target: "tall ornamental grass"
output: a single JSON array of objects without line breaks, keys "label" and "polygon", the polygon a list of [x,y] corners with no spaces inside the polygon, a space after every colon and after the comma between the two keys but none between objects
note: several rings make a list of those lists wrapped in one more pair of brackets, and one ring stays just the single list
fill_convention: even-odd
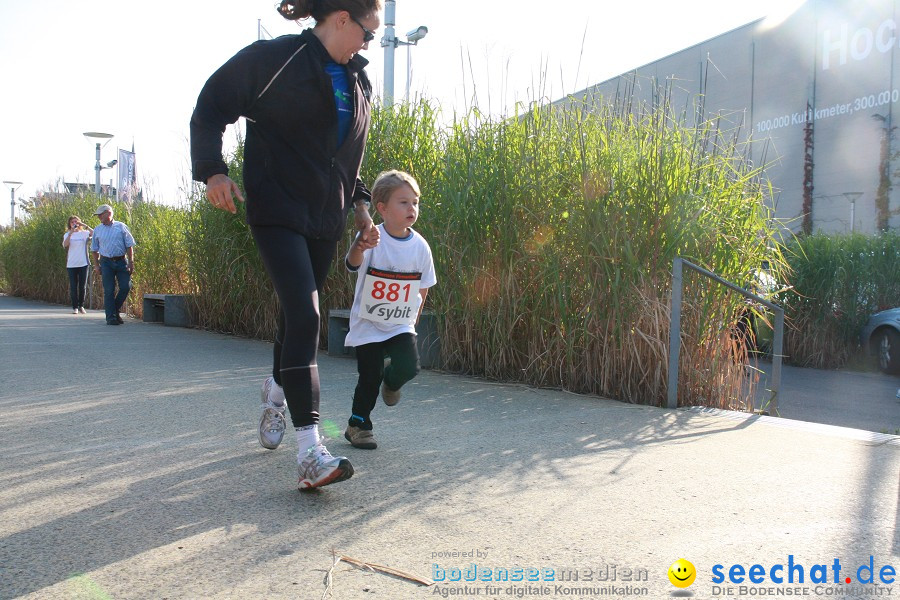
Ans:
[{"label": "tall ornamental grass", "polygon": [[[509,119],[488,119],[474,110],[456,118],[449,127],[440,127],[430,102],[377,111],[365,169],[366,181],[385,168],[404,168],[417,177],[423,192],[418,230],[431,242],[439,283],[429,294],[428,303],[441,320],[443,363],[450,370],[650,404],[662,404],[666,395],[670,276],[672,259],[678,254],[743,285],[766,257],[778,267],[778,258],[768,250],[773,234],[763,206],[763,187],[757,171],[745,162],[734,132],[724,136],[713,120],[697,128],[685,128],[665,104],[629,115],[615,107],[589,112],[576,105],[565,108],[538,107]],[[743,408],[744,350],[732,333],[743,303],[720,288],[688,278],[685,307],[680,396],[684,402]],[[352,277],[346,275],[339,255],[322,310],[350,306]]]},{"label": "tall ornamental grass", "polygon": [[791,283],[795,289],[781,296],[789,325],[785,332],[785,350],[794,364],[818,368],[835,368],[844,366],[854,358],[859,349],[859,335],[868,317],[879,310],[900,306],[900,235],[895,231],[872,236],[858,234],[829,236],[819,234],[794,239],[786,248],[785,254],[792,272]]},{"label": "tall ornamental grass", "polygon": [[[641,109],[532,106],[506,119],[488,117],[473,109],[445,124],[436,105],[426,100],[387,109],[376,107],[362,177],[370,184],[381,170],[399,167],[418,178],[423,192],[418,229],[432,245],[439,282],[427,298],[439,321],[444,369],[658,406],[666,395],[672,260],[679,255],[743,285],[765,259],[780,271],[769,216],[762,207],[765,190],[758,171],[746,162],[735,131],[722,131],[715,120],[688,128],[664,101]],[[138,241],[135,301],[144,292],[192,292],[201,327],[272,339],[278,305],[240,210],[237,217],[211,208],[198,187],[184,210],[149,205],[117,207],[117,216],[130,224]],[[745,349],[734,329],[745,304],[721,288],[686,274],[679,395],[682,403],[745,408]],[[86,199],[84,206],[41,207],[10,240],[0,241],[0,257],[14,293],[64,303],[67,297],[61,234],[69,212],[91,213],[98,199]],[[329,309],[350,307],[354,280],[342,263],[353,229],[349,224],[320,302],[324,327]],[[240,185],[241,147],[231,161],[231,172]],[[23,250],[28,262],[15,263]]]},{"label": "tall ornamental grass", "polygon": [[[184,219],[190,274],[194,289],[194,300],[197,323],[200,327],[268,340],[274,339],[278,310],[277,298],[266,273],[249,229],[245,222],[245,206],[235,198],[238,213],[234,215],[215,208],[206,200],[204,186],[196,186]],[[243,144],[240,140],[234,153],[228,160],[230,177],[243,189],[242,169],[243,157]]]},{"label": "tall ornamental grass", "polygon": [[[70,301],[66,262],[67,250],[61,245],[69,216],[75,214],[93,229],[100,224],[93,212],[100,204],[107,203],[113,206],[115,219],[128,225],[138,243],[134,252],[136,267],[132,280],[133,288],[127,303],[126,312],[138,317],[142,316],[142,294],[163,291],[178,293],[189,289],[189,280],[186,274],[185,234],[181,210],[153,203],[124,204],[108,198],[87,195],[63,200],[44,199],[15,230],[7,231],[0,239],[0,260],[6,293],[67,305]],[[103,309],[102,281],[91,270],[90,281],[91,287],[87,296],[89,308]]]}]

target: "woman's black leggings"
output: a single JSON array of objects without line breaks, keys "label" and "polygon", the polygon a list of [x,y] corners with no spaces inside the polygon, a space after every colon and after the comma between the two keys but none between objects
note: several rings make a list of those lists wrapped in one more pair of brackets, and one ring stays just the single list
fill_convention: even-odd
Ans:
[{"label": "woman's black leggings", "polygon": [[70,296],[73,310],[83,307],[85,299],[86,285],[88,266],[86,265],[82,267],[67,268],[70,285]]},{"label": "woman's black leggings", "polygon": [[274,348],[273,378],[283,388],[294,428],[319,423],[320,386],[317,363],[317,354],[320,326],[318,292],[323,286],[336,251],[337,241],[308,239],[295,231],[282,227],[262,227],[252,226],[251,230],[261,257],[280,302],[281,308]]}]

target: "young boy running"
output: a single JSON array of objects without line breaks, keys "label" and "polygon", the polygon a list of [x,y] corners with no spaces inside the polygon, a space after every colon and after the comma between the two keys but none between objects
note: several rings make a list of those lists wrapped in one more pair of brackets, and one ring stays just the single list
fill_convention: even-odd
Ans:
[{"label": "young boy running", "polygon": [[358,273],[355,293],[345,345],[356,349],[359,376],[345,438],[356,448],[375,449],[377,445],[372,430],[371,412],[375,407],[379,390],[386,405],[394,407],[400,399],[402,386],[416,376],[420,370],[415,328],[429,288],[437,282],[430,247],[424,238],[411,228],[418,219],[420,190],[416,181],[409,173],[392,170],[380,174],[371,189],[372,200],[383,221],[380,225],[380,242],[376,247],[364,250],[358,240],[351,245],[345,260],[348,270]]}]

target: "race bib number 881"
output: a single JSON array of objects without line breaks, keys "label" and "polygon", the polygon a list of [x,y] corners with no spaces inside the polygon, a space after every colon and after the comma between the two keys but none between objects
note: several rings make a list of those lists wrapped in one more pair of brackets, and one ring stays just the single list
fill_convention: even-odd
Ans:
[{"label": "race bib number 881", "polygon": [[363,319],[386,324],[414,324],[416,319],[418,307],[418,298],[421,281],[421,273],[398,273],[369,267],[366,273],[358,316]]}]

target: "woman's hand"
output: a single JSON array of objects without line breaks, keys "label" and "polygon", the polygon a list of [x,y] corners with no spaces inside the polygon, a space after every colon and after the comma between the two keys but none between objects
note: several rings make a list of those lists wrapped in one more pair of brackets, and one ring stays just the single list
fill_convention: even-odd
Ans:
[{"label": "woman's hand", "polygon": [[233,197],[237,197],[241,202],[245,201],[237,184],[226,175],[222,174],[217,174],[210,177],[207,181],[207,196],[212,205],[217,208],[228,211],[235,215],[236,208]]},{"label": "woman's hand", "polygon": [[360,253],[360,257],[365,250],[371,249],[377,246],[380,240],[380,232],[377,227],[373,225],[370,231],[363,230],[358,233],[351,248],[351,249],[356,248]]},{"label": "woman's hand", "polygon": [[365,250],[373,248],[377,246],[380,240],[380,232],[379,230],[370,219],[368,226],[360,231],[357,242],[361,250]]},{"label": "woman's hand", "polygon": [[355,226],[359,232],[356,242],[360,250],[364,250],[374,248],[379,243],[380,237],[380,233],[377,227],[375,226],[367,207],[365,203],[359,202],[354,205],[355,210],[354,215]]}]

